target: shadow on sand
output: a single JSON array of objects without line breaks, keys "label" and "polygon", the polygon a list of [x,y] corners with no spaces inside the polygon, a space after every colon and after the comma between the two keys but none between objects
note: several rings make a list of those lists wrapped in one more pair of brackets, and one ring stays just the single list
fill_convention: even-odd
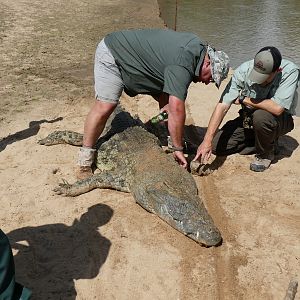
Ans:
[{"label": "shadow on sand", "polygon": [[45,119],[37,121],[32,121],[29,123],[29,127],[25,129],[10,135],[1,139],[0,142],[0,152],[4,150],[7,146],[15,142],[26,139],[37,134],[40,128],[40,124],[47,123],[53,123],[59,121],[63,119],[62,117],[58,117],[58,118],[51,120],[47,120]]},{"label": "shadow on sand", "polygon": [[32,290],[32,299],[40,300],[51,299],[75,300],[77,294],[75,289],[74,280],[95,278],[98,274],[108,255],[111,244],[109,240],[101,235],[97,228],[109,222],[113,214],[113,210],[109,206],[102,204],[98,204],[89,208],[87,212],[82,215],[79,220],[75,219],[72,225],[68,226],[64,224],[52,224],[34,227],[26,227],[15,230],[7,234],[11,244],[12,248],[19,251],[14,257],[16,270],[16,278],[26,286]]}]

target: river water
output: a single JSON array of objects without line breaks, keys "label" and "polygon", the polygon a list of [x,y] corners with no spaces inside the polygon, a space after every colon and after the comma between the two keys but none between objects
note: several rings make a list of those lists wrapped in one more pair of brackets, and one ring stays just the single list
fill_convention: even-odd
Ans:
[{"label": "river water", "polygon": [[229,55],[232,67],[235,68],[243,62],[250,59],[254,58],[255,53],[261,48],[265,46],[274,46],[278,48],[284,57],[291,60],[300,66],[300,0],[177,0],[177,18],[176,15],[176,0],[158,0],[162,17],[166,24],[170,28],[175,29],[175,22],[177,31],[190,31],[196,33],[203,41],[207,42],[213,46],[224,51]]}]

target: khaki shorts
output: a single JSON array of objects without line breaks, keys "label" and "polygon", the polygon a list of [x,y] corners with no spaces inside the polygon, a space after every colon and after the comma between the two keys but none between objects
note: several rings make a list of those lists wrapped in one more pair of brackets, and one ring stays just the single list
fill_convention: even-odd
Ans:
[{"label": "khaki shorts", "polygon": [[118,103],[120,97],[124,88],[124,86],[118,66],[116,64],[115,60],[107,46],[105,44],[103,38],[99,44],[98,44],[95,55],[94,71],[95,91],[95,95],[96,99],[106,102],[113,103]]}]

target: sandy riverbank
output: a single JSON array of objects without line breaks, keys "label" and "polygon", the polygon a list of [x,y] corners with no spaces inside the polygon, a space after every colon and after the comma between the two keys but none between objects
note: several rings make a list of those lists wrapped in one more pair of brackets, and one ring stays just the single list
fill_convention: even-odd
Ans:
[{"label": "sandy riverbank", "polygon": [[[111,0],[97,1],[1,0],[0,21],[0,96],[1,105],[0,180],[1,194],[0,227],[8,235],[13,243],[18,280],[34,290],[34,299],[42,300],[47,299],[152,299],[283,299],[290,278],[300,273],[300,181],[299,118],[295,121],[297,129],[280,139],[281,153],[276,164],[262,174],[255,174],[247,169],[252,156],[230,156],[212,175],[195,178],[208,209],[222,233],[225,242],[218,248],[202,248],[135,204],[132,195],[109,190],[96,190],[72,199],[56,196],[51,190],[64,178],[71,182],[75,180],[74,169],[78,149],[62,145],[47,148],[37,144],[38,140],[54,130],[67,129],[82,132],[83,122],[93,100],[93,58],[96,45],[106,33],[123,28],[164,27],[155,1]],[[191,86],[187,103],[187,125],[194,125],[199,133],[199,143],[205,131],[209,117],[220,94],[216,88],[199,84]],[[156,104],[148,97],[122,98],[127,108],[145,120],[157,112]],[[235,116],[237,110],[233,108],[227,119]]]}]

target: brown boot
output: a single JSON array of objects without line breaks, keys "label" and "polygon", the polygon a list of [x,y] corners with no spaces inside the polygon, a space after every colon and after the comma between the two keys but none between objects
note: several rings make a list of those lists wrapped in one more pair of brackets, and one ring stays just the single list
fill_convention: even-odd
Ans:
[{"label": "brown boot", "polygon": [[78,166],[76,172],[76,177],[78,180],[82,180],[90,177],[93,175],[92,168],[89,166]]}]

